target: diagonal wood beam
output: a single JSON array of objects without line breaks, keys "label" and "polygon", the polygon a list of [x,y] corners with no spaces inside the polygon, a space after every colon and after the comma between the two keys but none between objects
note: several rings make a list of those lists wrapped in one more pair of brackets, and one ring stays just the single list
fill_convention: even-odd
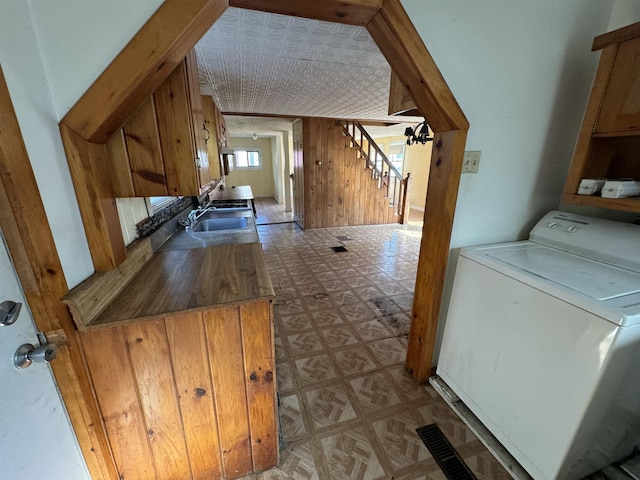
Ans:
[{"label": "diagonal wood beam", "polygon": [[162,83],[206,32],[228,7],[228,0],[166,0],[160,7],[64,117],[62,122],[85,139],[94,143],[105,143],[148,96]]},{"label": "diagonal wood beam", "polygon": [[382,6],[382,0],[313,0],[309,1],[293,0],[229,0],[229,6],[294,16],[332,22],[364,26],[378,13]]}]

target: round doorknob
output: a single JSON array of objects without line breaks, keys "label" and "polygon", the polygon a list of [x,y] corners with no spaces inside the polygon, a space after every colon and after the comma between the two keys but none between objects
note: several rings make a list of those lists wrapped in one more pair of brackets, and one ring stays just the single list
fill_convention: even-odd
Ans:
[{"label": "round doorknob", "polygon": [[31,344],[22,344],[16,351],[14,357],[14,365],[18,368],[26,368],[30,366],[32,362],[41,363],[48,363],[56,358],[58,350],[58,346],[52,343],[46,344],[35,347]]}]

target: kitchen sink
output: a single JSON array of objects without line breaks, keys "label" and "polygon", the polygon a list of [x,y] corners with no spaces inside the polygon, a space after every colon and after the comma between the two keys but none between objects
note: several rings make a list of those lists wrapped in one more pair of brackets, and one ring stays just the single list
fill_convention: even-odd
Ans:
[{"label": "kitchen sink", "polygon": [[208,218],[199,220],[192,230],[195,232],[206,232],[226,230],[234,230],[243,229],[248,227],[248,222],[246,217],[221,217],[217,218]]}]

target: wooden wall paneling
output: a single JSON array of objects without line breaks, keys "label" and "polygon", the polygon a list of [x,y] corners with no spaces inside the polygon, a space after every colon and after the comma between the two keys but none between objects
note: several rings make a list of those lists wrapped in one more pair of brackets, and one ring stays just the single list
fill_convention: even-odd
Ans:
[{"label": "wooden wall paneling", "polygon": [[191,470],[194,480],[205,480],[223,477],[217,419],[214,402],[214,391],[209,366],[210,364],[202,313],[175,314],[165,321],[177,391]]},{"label": "wooden wall paneling", "polygon": [[321,120],[321,131],[322,139],[321,146],[322,156],[321,154],[323,184],[322,188],[323,196],[323,201],[321,205],[322,216],[321,227],[335,227],[334,220],[337,200],[335,192],[335,178],[333,141],[332,122],[325,120]]},{"label": "wooden wall paneling", "polygon": [[224,12],[228,5],[228,0],[166,0],[65,116],[61,122],[68,126],[85,139],[99,143],[106,142],[136,109],[138,105],[160,85],[213,24]]},{"label": "wooden wall paneling", "polygon": [[346,225],[354,225],[354,210],[355,204],[354,200],[355,182],[355,166],[356,162],[349,160],[353,159],[350,155],[350,148],[348,144],[347,138],[343,136],[342,139],[342,147],[343,159],[345,170],[344,169],[345,182],[345,202],[344,206],[345,212],[344,216]]},{"label": "wooden wall paneling", "polygon": [[191,474],[183,427],[175,388],[171,357],[164,322],[159,320],[133,323],[122,327],[138,392],[154,462],[159,478],[173,479],[191,478]]},{"label": "wooden wall paneling", "polygon": [[383,8],[367,25],[367,29],[405,88],[410,94],[419,111],[424,115],[428,115],[429,125],[437,132],[468,129],[469,124],[453,95],[399,0],[384,0]]},{"label": "wooden wall paneling", "polygon": [[302,133],[303,139],[303,156],[304,186],[304,212],[305,218],[304,220],[305,228],[316,228],[316,209],[315,205],[316,199],[316,192],[315,163],[316,159],[315,130],[315,123],[310,119],[302,119],[303,129]]},{"label": "wooden wall paneling", "polygon": [[151,96],[146,98],[140,106],[131,116],[124,125],[123,129],[127,153],[136,196],[148,197],[153,196],[165,196],[169,195],[166,182],[164,164],[156,118],[156,114],[153,97]]},{"label": "wooden wall paneling", "polygon": [[336,171],[337,175],[336,180],[336,189],[338,197],[337,226],[348,226],[348,212],[346,206],[348,191],[348,184],[346,176],[346,163],[344,139],[341,131],[341,127],[339,125],[333,129],[334,135],[334,150],[337,154]]},{"label": "wooden wall paneling", "polygon": [[189,106],[187,78],[185,62],[182,62],[153,94],[157,116],[158,127],[165,164],[165,172],[167,187],[169,195],[199,195],[195,160],[197,153],[194,148],[192,129],[192,119]]},{"label": "wooden wall paneling", "polygon": [[199,185],[204,186],[212,181],[209,165],[208,154],[205,139],[203,108],[202,99],[200,92],[199,76],[195,48],[190,50],[185,59],[187,72],[188,86],[188,94],[193,121],[193,130],[192,132],[198,160],[198,167]]},{"label": "wooden wall paneling", "polygon": [[242,332],[242,344],[244,352],[244,376],[246,380],[246,385],[253,465],[253,471],[263,471],[276,465],[278,460],[277,409],[275,402],[276,395],[275,358],[272,324],[271,305],[268,301],[246,303],[240,306],[240,313]]},{"label": "wooden wall paneling", "polygon": [[320,2],[301,2],[297,0],[282,0],[278,1],[268,0],[230,0],[230,6],[282,14],[355,25],[366,25],[382,6],[382,0],[324,0]]},{"label": "wooden wall paneling", "polygon": [[65,125],[61,124],[60,129],[63,142],[86,235],[95,269],[99,271],[111,270],[121,263],[125,257],[125,247],[120,226],[114,195],[111,190],[111,185],[106,182],[96,182],[96,178],[101,178],[96,172],[96,165],[108,166],[108,153],[105,144],[94,144],[89,142]]},{"label": "wooden wall paneling", "polygon": [[[355,177],[354,202],[354,225],[362,225],[364,221],[364,212],[362,203],[360,200],[362,192],[363,186],[363,173],[362,162],[356,161],[354,164]],[[351,158],[353,158],[355,148],[349,148]]]},{"label": "wooden wall paneling", "polygon": [[160,480],[164,477],[156,471],[143,412],[137,394],[137,387],[130,361],[126,342],[121,327],[102,330],[93,330],[81,335],[81,340],[100,407],[117,467],[119,478],[130,479],[155,479]]},{"label": "wooden wall paneling", "polygon": [[68,289],[48,221],[4,77],[0,67],[0,226],[34,320],[38,330],[45,332],[62,329],[67,337],[67,345],[60,348],[57,360],[51,365],[90,474],[96,479],[115,479],[117,474],[95,401],[75,332],[75,327],[67,309],[58,300]]},{"label": "wooden wall paneling", "polygon": [[237,305],[204,312],[204,318],[208,349],[210,353],[209,360],[214,389],[216,411],[219,418],[224,418],[226,422],[219,424],[220,443],[222,450],[222,459],[225,477],[236,478],[252,471],[252,458],[245,382],[242,374],[244,368],[239,309]]},{"label": "wooden wall paneling", "polygon": [[428,186],[429,194],[426,201],[424,221],[415,290],[406,365],[414,380],[420,383],[426,382],[430,374],[442,293],[450,245],[450,239],[457,196],[467,131],[461,130],[436,134],[434,138]]},{"label": "wooden wall paneling", "polygon": [[107,150],[110,161],[109,169],[111,177],[112,189],[114,196],[121,198],[127,198],[136,196],[126,144],[123,129],[118,129],[106,143]]},{"label": "wooden wall paneling", "polygon": [[218,146],[217,133],[219,129],[216,125],[217,112],[217,108],[213,99],[211,96],[202,96],[203,120],[204,124],[208,131],[208,141],[206,141],[207,157],[208,161],[209,175],[211,179],[220,179],[222,176],[222,171],[220,161],[220,156]]}]

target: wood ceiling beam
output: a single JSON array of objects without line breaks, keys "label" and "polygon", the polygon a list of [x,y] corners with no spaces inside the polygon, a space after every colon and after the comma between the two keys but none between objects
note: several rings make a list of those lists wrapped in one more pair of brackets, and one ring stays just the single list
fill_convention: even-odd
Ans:
[{"label": "wood ceiling beam", "polygon": [[399,0],[384,0],[383,9],[367,24],[367,29],[397,76],[411,96],[417,108],[428,121],[430,127],[436,132],[441,132],[469,129],[469,124],[436,64],[428,51]]},{"label": "wood ceiling beam", "polygon": [[382,7],[383,0],[313,0],[309,1],[293,0],[229,0],[229,6],[272,13],[288,15],[325,21],[354,25],[365,26],[379,12]]},{"label": "wood ceiling beam", "polygon": [[105,143],[149,95],[162,83],[206,32],[224,12],[228,6],[228,0],[166,0],[65,116],[61,121],[85,139],[94,143]]},{"label": "wood ceiling beam", "polygon": [[332,120],[353,121],[357,121],[363,125],[376,126],[390,126],[405,123],[416,123],[405,118],[400,118],[397,120],[382,120],[366,119],[344,118],[322,117],[303,115],[268,114],[256,113],[228,112],[221,112],[225,116],[259,117],[266,118],[276,118],[286,120],[292,120],[306,118],[323,118]]}]

